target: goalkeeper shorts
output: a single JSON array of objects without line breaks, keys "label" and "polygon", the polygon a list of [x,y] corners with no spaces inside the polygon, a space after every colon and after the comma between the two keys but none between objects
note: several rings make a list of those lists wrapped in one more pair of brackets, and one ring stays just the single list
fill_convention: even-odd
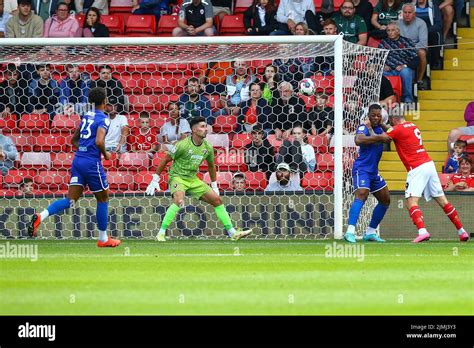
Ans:
[{"label": "goalkeeper shorts", "polygon": [[184,192],[190,195],[194,198],[198,199],[208,192],[212,190],[209,186],[198,178],[197,177],[189,179],[185,179],[177,177],[172,177],[169,181],[169,185],[170,191],[172,195],[176,192]]}]

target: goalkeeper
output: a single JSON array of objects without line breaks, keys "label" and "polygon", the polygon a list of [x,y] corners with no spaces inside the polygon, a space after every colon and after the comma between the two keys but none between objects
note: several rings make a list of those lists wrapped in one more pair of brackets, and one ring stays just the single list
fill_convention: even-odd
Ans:
[{"label": "goalkeeper", "polygon": [[[249,235],[252,230],[235,230],[219,195],[218,187],[216,181],[216,170],[214,162],[214,151],[212,145],[205,140],[207,133],[207,124],[204,117],[196,117],[190,120],[190,124],[192,135],[178,142],[173,150],[167,153],[158,165],[151,181],[146,190],[146,195],[153,195],[159,187],[160,175],[169,162],[173,161],[169,174],[169,186],[173,199],[173,203],[167,210],[157,237],[157,241],[164,242],[166,230],[173,220],[180,209],[184,204],[185,193],[187,192],[193,197],[210,204],[215,207],[215,211],[217,216],[224,226],[232,240],[238,240]],[[198,169],[204,160],[207,160],[209,173],[211,180],[211,188],[196,176]]]}]

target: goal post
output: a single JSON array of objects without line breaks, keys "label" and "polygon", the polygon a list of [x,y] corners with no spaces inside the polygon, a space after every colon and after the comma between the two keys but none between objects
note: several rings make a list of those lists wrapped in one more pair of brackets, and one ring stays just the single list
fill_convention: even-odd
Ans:
[{"label": "goal post", "polygon": [[[100,66],[111,65],[114,74],[124,83],[124,114],[131,116],[147,110],[163,115],[168,104],[163,100],[174,101],[186,92],[182,79],[188,79],[193,76],[200,78],[210,70],[202,66],[217,63],[217,71],[225,63],[240,61],[250,62],[248,67],[262,81],[265,66],[254,63],[282,61],[283,68],[288,60],[322,58],[317,64],[330,64],[333,69],[309,75],[294,73],[295,78],[316,78],[315,93],[320,92],[330,98],[334,112],[333,133],[322,136],[315,135],[315,139],[327,138],[328,153],[320,154],[315,150],[318,159],[333,156],[333,165],[316,166],[314,173],[320,173],[329,184],[304,187],[302,191],[293,196],[265,191],[263,187],[254,188],[246,194],[227,192],[222,197],[231,197],[242,206],[240,219],[270,213],[267,221],[255,222],[256,227],[269,223],[276,229],[295,223],[290,221],[276,222],[279,203],[285,201],[293,207],[293,201],[299,203],[295,217],[301,217],[310,202],[301,197],[324,196],[324,200],[318,200],[319,209],[326,209],[324,228],[329,228],[330,233],[311,232],[324,238],[341,239],[349,205],[352,200],[352,186],[349,169],[356,155],[355,148],[346,141],[353,134],[362,114],[359,112],[378,99],[380,80],[387,51],[346,43],[341,36],[275,36],[179,37],[153,37],[131,38],[126,37],[54,39],[48,38],[22,39],[3,39],[0,51],[0,62],[5,72],[12,63],[29,74],[31,79],[38,79],[35,67],[44,64],[51,65],[58,84],[67,77],[65,67],[70,64],[79,67],[80,72],[89,74],[88,83],[96,80]],[[56,145],[38,138],[56,138],[58,142],[64,134],[64,129],[56,132],[55,115],[51,116],[51,130],[31,129],[27,131],[28,122],[23,122],[24,114],[33,114],[34,109],[25,109],[16,116],[14,128],[2,133],[18,141],[26,132],[36,144],[29,147],[15,143],[20,152],[11,173],[22,175],[40,175],[57,169],[53,165],[67,146],[63,143]],[[129,210],[123,209],[117,230],[120,236],[132,236],[152,237],[161,222],[162,212],[152,218],[141,216],[139,234],[127,228],[127,214],[137,214],[144,197],[143,183],[136,182],[137,174],[153,170],[158,154],[152,154],[146,167],[134,156],[127,168],[124,163],[127,156],[120,153],[114,165],[107,169],[115,174],[121,170],[131,182],[126,184],[119,180],[114,191],[116,198],[129,202],[137,200],[137,205]],[[35,200],[17,196],[20,180],[10,177],[3,180],[2,189],[5,199],[0,211],[5,212],[8,207],[36,209],[44,209],[47,199],[41,199],[39,207]],[[89,211],[86,223],[79,223],[71,215],[84,213],[84,209],[95,210],[94,200],[89,197],[78,209],[59,219],[67,220],[65,226],[74,226],[74,231],[65,235],[73,237],[93,237],[92,231],[80,232],[84,227],[91,228],[94,218]],[[39,190],[34,197],[53,199],[57,188],[57,197],[65,193],[64,182],[57,178],[46,180],[34,178],[35,184]],[[221,144],[223,131],[215,131],[211,138],[218,142],[216,146],[228,155],[233,145],[235,129],[232,124],[231,136]],[[10,217],[13,221],[3,224],[12,236],[24,236],[24,217]],[[51,163],[28,163],[24,155],[36,152],[50,153]],[[305,101],[308,114],[314,105],[314,96],[303,96],[298,92],[299,81],[290,79],[295,96]],[[200,222],[184,218],[180,223],[173,224],[171,228],[193,230],[188,226],[201,226]],[[207,77],[210,85],[225,86],[225,74]],[[223,166],[223,171],[231,173],[227,180],[233,180],[231,175],[245,167],[239,164]],[[212,230],[201,234],[213,237],[222,236],[222,228],[216,223]],[[49,231],[39,235],[45,237],[58,237],[57,229],[51,224]],[[303,222],[315,230],[321,227],[309,221],[315,217],[310,213]],[[299,229],[294,237],[309,238],[305,229]],[[262,235],[280,237],[284,232],[275,232],[271,229]],[[163,204],[166,200],[151,198],[152,204]],[[182,234],[178,231],[175,235],[179,237],[194,236],[192,232]],[[368,63],[373,65],[371,74],[364,73]],[[356,103],[355,109],[346,107],[347,100]],[[213,212],[209,207],[202,210],[212,218]],[[215,94],[228,95],[229,90],[217,90]],[[182,74],[181,67],[187,71],[193,65],[190,75]],[[58,167],[62,176],[69,166]],[[374,205],[370,202],[365,209],[367,214]],[[277,138],[272,145],[283,146]],[[273,177],[267,175],[265,188]],[[240,133],[247,133],[250,139],[250,127]],[[304,182],[305,173],[301,173],[300,183]],[[253,206],[261,205],[265,209],[257,209]],[[197,201],[189,201],[189,205],[195,205]],[[202,208],[188,210],[195,213]],[[328,84],[321,87],[318,81]],[[233,122],[240,119],[237,113]],[[314,149],[319,149],[321,144],[316,144]],[[201,176],[206,180],[204,169]],[[277,106],[271,106],[272,113]]]}]

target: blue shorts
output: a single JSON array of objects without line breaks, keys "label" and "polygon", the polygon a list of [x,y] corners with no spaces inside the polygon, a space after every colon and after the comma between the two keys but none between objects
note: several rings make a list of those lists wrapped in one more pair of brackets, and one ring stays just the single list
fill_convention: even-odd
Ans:
[{"label": "blue shorts", "polygon": [[374,173],[365,172],[365,171],[357,169],[353,169],[352,173],[354,190],[355,191],[358,189],[369,189],[370,193],[374,193],[382,189],[387,186],[385,181],[379,173],[374,174]]},{"label": "blue shorts", "polygon": [[97,192],[107,190],[109,186],[107,179],[106,174],[100,161],[95,159],[91,160],[87,160],[82,158],[75,158],[72,164],[72,168],[71,177],[69,186],[78,185],[85,187],[87,185],[91,192]]}]

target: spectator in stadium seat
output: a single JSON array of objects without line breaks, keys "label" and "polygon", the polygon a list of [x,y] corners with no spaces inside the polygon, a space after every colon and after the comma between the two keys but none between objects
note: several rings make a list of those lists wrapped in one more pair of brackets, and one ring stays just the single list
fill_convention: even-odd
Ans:
[{"label": "spectator in stadium seat", "polygon": [[30,105],[28,112],[39,114],[47,113],[52,121],[56,113],[56,109],[61,93],[57,82],[51,77],[50,66],[49,64],[41,64],[36,66],[36,70],[39,77],[36,79],[31,80],[29,85]]},{"label": "spectator in stadium seat", "polygon": [[6,175],[13,166],[18,154],[16,147],[11,138],[6,136],[2,134],[2,130],[0,127],[0,171],[2,175]]},{"label": "spectator in stadium seat", "polygon": [[374,9],[372,3],[367,0],[353,0],[353,3],[355,7],[355,14],[363,18],[366,24],[369,33],[372,29],[372,25],[371,20],[373,12]]},{"label": "spectator in stadium seat", "polygon": [[265,190],[265,192],[282,191],[303,191],[303,190],[298,181],[291,180],[291,170],[290,166],[286,163],[281,163],[277,165],[276,174],[276,181],[269,184]]},{"label": "spectator in stadium seat", "polygon": [[402,18],[398,21],[400,29],[400,34],[404,37],[412,41],[417,49],[417,53],[419,61],[417,72],[417,79],[418,89],[423,90],[427,87],[423,80],[427,65],[428,37],[428,31],[427,26],[424,21],[416,16],[416,9],[414,5],[409,3],[403,5],[402,12]]},{"label": "spectator in stadium seat", "polygon": [[17,196],[30,196],[34,194],[34,182],[32,178],[31,178],[28,177],[23,179],[19,186],[19,190]]},{"label": "spectator in stadium seat", "polygon": [[43,36],[43,20],[37,15],[33,13],[32,8],[32,0],[18,0],[18,13],[12,16],[8,21],[6,25],[6,38],[38,38]]},{"label": "spectator in stadium seat", "polygon": [[455,174],[450,181],[448,181],[445,191],[474,192],[474,174],[472,174],[473,165],[471,159],[467,156],[460,159],[459,164],[459,170],[458,174]]},{"label": "spectator in stadium seat", "polygon": [[12,114],[19,118],[21,114],[25,113],[29,105],[28,85],[26,80],[20,77],[20,73],[14,64],[8,64],[5,74],[6,79],[0,83],[0,115],[3,117],[7,115]]},{"label": "spectator in stadium seat", "polygon": [[442,66],[440,57],[441,53],[441,44],[443,43],[442,24],[442,15],[439,7],[430,0],[418,0],[416,4],[416,17],[421,19],[425,22],[428,29],[428,40],[430,59],[430,67],[433,69],[440,69]]},{"label": "spectator in stadium seat", "polygon": [[267,180],[268,180],[275,167],[275,157],[274,148],[266,138],[264,130],[261,125],[255,125],[251,133],[252,137],[252,142],[245,146],[245,163],[248,167],[248,171],[255,172],[260,171],[265,173]]},{"label": "spectator in stadium seat", "polygon": [[4,0],[3,3],[4,4],[0,3],[0,38],[1,38],[5,37],[6,27],[8,20],[14,15],[18,14],[18,7],[17,0]]},{"label": "spectator in stadium seat", "polygon": [[279,95],[280,95],[276,102],[272,108],[272,113],[270,116],[270,123],[273,128],[273,132],[276,136],[277,139],[287,139],[290,135],[295,124],[304,124],[307,120],[308,116],[305,110],[305,105],[304,101],[294,94],[293,87],[288,81],[283,81],[278,84]]},{"label": "spectator in stadium seat", "polygon": [[291,58],[275,59],[272,64],[278,68],[278,73],[282,80],[291,83],[294,89],[297,89],[300,81],[305,78],[308,78],[314,75],[317,69],[315,62],[315,58],[309,57],[300,57],[296,58]]},{"label": "spectator in stadium seat", "polygon": [[278,29],[278,23],[276,19],[276,12],[277,8],[273,0],[254,0],[253,4],[247,8],[247,9],[244,13],[244,25],[246,29],[248,35],[268,35],[274,31]]},{"label": "spectator in stadium seat", "polygon": [[[179,141],[184,139],[191,134],[191,129],[189,123],[185,118],[181,118],[179,107],[179,103],[170,102],[167,107],[169,117],[167,122],[162,126],[160,134],[162,138],[162,142],[161,151],[170,151],[174,149],[174,145]],[[158,147],[156,150],[159,151]]]},{"label": "spectator in stadium seat", "polygon": [[247,183],[245,174],[241,172],[237,172],[233,174],[233,175],[230,187],[230,191],[231,190],[235,192],[244,192],[248,189],[248,185]]},{"label": "spectator in stadium seat", "polygon": [[414,44],[408,39],[401,36],[399,26],[397,22],[392,22],[387,25],[387,38],[382,40],[378,47],[381,48],[390,50],[384,68],[384,75],[389,76],[400,76],[402,81],[402,102],[407,103],[413,102],[413,85],[414,71],[418,65],[418,58]]},{"label": "spectator in stadium seat", "polygon": [[264,74],[260,82],[264,84],[263,92],[262,97],[266,100],[268,105],[272,106],[279,95],[278,92],[278,84],[280,81],[280,77],[278,74],[278,68],[272,64],[268,64],[265,68]]},{"label": "spectator in stadium seat", "polygon": [[[454,147],[454,142],[461,136],[465,135],[470,136],[474,136],[474,101],[467,104],[464,114],[464,119],[466,123],[466,127],[461,127],[452,129],[449,134],[447,142],[448,152],[449,156],[452,156]],[[474,137],[467,140],[467,144],[474,144]]]},{"label": "spectator in stadium seat", "polygon": [[457,173],[459,168],[459,160],[467,155],[464,152],[467,145],[467,142],[459,139],[454,142],[453,149],[453,154],[448,160],[446,166],[444,170],[444,173]]},{"label": "spectator in stadium seat", "polygon": [[355,8],[354,3],[350,0],[345,0],[340,9],[340,13],[335,14],[333,18],[338,28],[338,33],[343,34],[346,41],[357,44],[365,46],[367,43],[367,27],[363,18],[355,14]]},{"label": "spectator in stadium seat", "polygon": [[156,152],[157,144],[157,138],[159,130],[153,127],[150,127],[151,121],[149,112],[143,111],[140,114],[139,118],[140,128],[133,128],[130,135],[128,143],[132,152],[147,152],[151,156]]},{"label": "spectator in stadium seat", "polygon": [[213,10],[212,5],[207,1],[197,0],[193,0],[183,4],[179,12],[178,25],[172,32],[172,36],[213,36],[216,34],[216,30],[213,24]]},{"label": "spectator in stadium seat", "polygon": [[130,132],[130,128],[128,124],[128,121],[126,116],[120,114],[117,110],[117,105],[113,104],[109,102],[106,106],[106,113],[110,120],[109,128],[105,138],[105,146],[107,151],[117,153],[119,154],[127,152],[127,138]]},{"label": "spectator in stadium seat", "polygon": [[74,111],[75,108],[77,112],[77,105],[87,105],[88,101],[88,96],[90,88],[90,80],[82,77],[78,67],[71,64],[66,64],[66,70],[68,74],[68,77],[61,81],[59,85],[61,91],[60,102],[64,109],[64,113],[69,113]]},{"label": "spectator in stadium seat", "polygon": [[139,1],[137,0],[133,0],[132,4],[133,6],[132,13],[136,15],[154,15],[157,23],[162,15],[166,15],[170,13],[169,0],[143,0]]},{"label": "spectator in stadium seat", "polygon": [[379,0],[373,11],[371,19],[371,23],[374,28],[370,33],[369,31],[369,36],[373,37],[377,39],[383,39],[387,37],[386,29],[388,24],[393,21],[397,21],[400,17],[402,10],[403,0]]},{"label": "spectator in stadium seat", "polygon": [[100,67],[99,73],[99,77],[97,80],[91,81],[91,88],[100,87],[105,88],[107,92],[108,103],[115,105],[118,113],[123,113],[125,110],[125,99],[124,88],[121,82],[117,79],[113,77],[112,72],[112,67],[108,65],[104,65]]},{"label": "spectator in stadium seat", "polygon": [[334,132],[333,126],[334,120],[334,111],[331,107],[327,106],[328,98],[327,94],[321,93],[316,93],[315,98],[316,104],[308,114],[308,121],[303,124],[305,132],[309,132],[313,135],[324,135],[330,137]]},{"label": "spectator in stadium seat", "polygon": [[105,25],[100,22],[101,15],[99,9],[92,7],[87,10],[87,11],[85,16],[86,20],[82,29],[82,37],[109,37],[109,29]]},{"label": "spectator in stadium seat", "polygon": [[227,76],[225,82],[227,95],[221,95],[221,101],[223,108],[215,112],[213,116],[226,115],[233,115],[238,116],[240,112],[239,104],[248,100],[250,97],[249,88],[250,90],[250,84],[256,80],[256,77],[249,70],[248,62],[244,61],[235,61],[231,63],[235,73],[231,75]]},{"label": "spectator in stadium seat", "polygon": [[79,14],[85,14],[89,8],[94,7],[98,9],[102,15],[106,15],[109,13],[109,9],[108,0],[74,0],[75,4],[76,12]]},{"label": "spectator in stadium seat", "polygon": [[295,34],[296,24],[300,22],[306,23],[309,29],[315,34],[320,33],[322,29],[319,18],[317,15],[313,0],[281,0],[278,6],[276,17],[278,24],[278,29],[270,33],[270,35],[290,35]]},{"label": "spectator in stadium seat", "polygon": [[268,118],[271,112],[271,109],[266,100],[262,96],[263,91],[262,90],[263,84],[252,82],[249,87],[250,89],[250,99],[240,104],[240,113],[237,119],[237,126],[236,133],[247,133],[251,132],[254,126],[258,124],[262,125],[264,129],[271,129],[271,126],[268,121]]},{"label": "spectator in stadium seat", "polygon": [[214,122],[214,118],[211,111],[211,104],[208,98],[202,94],[201,85],[199,79],[195,77],[190,77],[186,82],[184,89],[184,93],[180,96],[179,101],[179,108],[181,113],[181,117],[189,122],[192,118],[201,116],[206,118],[206,122],[211,126]]},{"label": "spectator in stadium seat", "polygon": [[[443,22],[443,43],[447,39],[448,35],[453,23],[455,14],[456,13],[456,18],[459,19],[461,15],[464,4],[464,0],[434,0],[434,4],[437,5],[442,14]],[[456,11],[455,11],[454,7],[456,7]]]},{"label": "spectator in stadium seat", "polygon": [[314,148],[311,145],[307,144],[307,135],[302,126],[298,125],[293,128],[292,133],[293,138],[291,141],[288,139],[283,141],[282,145],[280,148],[277,158],[277,163],[281,163],[283,162],[289,164],[292,171],[299,174],[301,180],[305,172],[314,172],[316,165],[316,160]]},{"label": "spectator in stadium seat", "polygon": [[77,37],[81,36],[81,31],[80,26],[77,20],[73,14],[69,14],[69,9],[67,5],[63,2],[59,2],[56,9],[56,14],[51,17],[47,19],[44,25],[44,32],[43,36],[47,38],[62,38]]},{"label": "spectator in stadium seat", "polygon": [[227,15],[231,14],[233,0],[211,0],[211,2],[213,10],[213,16],[217,16],[219,17],[219,21],[221,21],[224,16]]}]

